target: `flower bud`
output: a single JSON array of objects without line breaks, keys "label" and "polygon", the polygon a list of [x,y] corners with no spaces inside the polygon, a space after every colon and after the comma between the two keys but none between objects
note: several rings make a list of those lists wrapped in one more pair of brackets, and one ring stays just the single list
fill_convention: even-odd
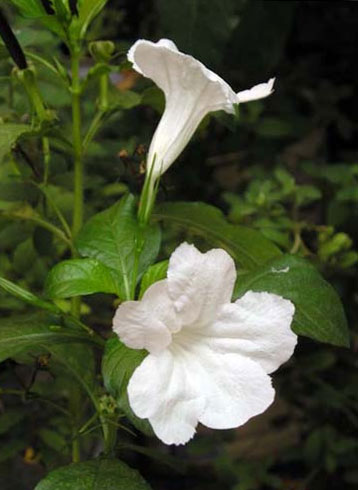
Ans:
[{"label": "flower bud", "polygon": [[90,43],[89,48],[90,53],[93,58],[97,62],[108,62],[111,58],[115,50],[115,44],[111,41],[98,41]]}]

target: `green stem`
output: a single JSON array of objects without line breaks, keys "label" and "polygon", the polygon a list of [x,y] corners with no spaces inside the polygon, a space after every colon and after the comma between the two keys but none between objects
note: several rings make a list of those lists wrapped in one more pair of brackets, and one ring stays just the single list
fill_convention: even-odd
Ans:
[{"label": "green stem", "polygon": [[72,238],[72,233],[67,221],[59,208],[55,202],[50,195],[46,186],[47,185],[38,185],[34,183],[38,188],[45,196],[48,202],[57,216],[62,225],[63,228],[67,236],[71,241]]},{"label": "green stem", "polygon": [[49,141],[48,137],[43,137],[42,140],[42,144],[44,160],[44,173],[43,182],[46,186],[48,182],[49,173],[50,159],[50,148]]},{"label": "green stem", "polygon": [[27,219],[29,220],[52,233],[60,239],[72,250],[73,250],[73,246],[71,240],[69,240],[63,231],[51,223],[42,219],[43,218],[35,217],[31,217]]},{"label": "green stem", "polygon": [[150,167],[149,172],[147,168],[145,180],[140,197],[138,213],[138,218],[139,222],[142,226],[146,226],[148,224],[155,202],[156,197],[158,190],[160,178],[153,178],[153,172],[156,158],[156,154]]},{"label": "green stem", "polygon": [[[78,45],[74,45],[71,50],[71,65],[72,83],[71,87],[72,97],[72,124],[74,171],[74,202],[72,228],[72,236],[75,237],[78,233],[82,226],[83,222],[84,193],[84,173],[83,156],[81,136],[81,96],[80,73],[80,49]],[[73,414],[74,418],[72,449],[72,462],[80,462],[80,442],[77,430],[80,418],[80,411],[82,403],[80,393],[72,393],[70,401],[70,410]],[[74,297],[71,301],[71,309],[74,317],[80,318],[81,297]],[[73,248],[71,256],[76,257],[78,253]]]},{"label": "green stem", "polygon": [[81,127],[81,102],[80,98],[81,94],[80,77],[79,72],[80,64],[79,62],[80,58],[78,49],[74,49],[72,53],[71,65],[72,79],[72,112],[73,124],[72,128],[73,132],[73,145],[74,167],[74,204],[72,230],[73,236],[76,236],[82,226],[83,222],[84,188],[83,190],[84,170],[82,154]]},{"label": "green stem", "polygon": [[106,114],[109,108],[108,93],[108,81],[109,77],[108,72],[100,76],[100,93],[98,103],[98,110],[94,117],[86,134],[83,143],[83,152],[85,152],[99,129],[101,125],[102,121]]},{"label": "green stem", "polygon": [[69,406],[70,411],[72,414],[73,421],[72,432],[72,462],[76,463],[80,462],[80,443],[78,431],[79,421],[80,417],[81,397],[80,393],[78,389],[73,389],[70,395]]}]

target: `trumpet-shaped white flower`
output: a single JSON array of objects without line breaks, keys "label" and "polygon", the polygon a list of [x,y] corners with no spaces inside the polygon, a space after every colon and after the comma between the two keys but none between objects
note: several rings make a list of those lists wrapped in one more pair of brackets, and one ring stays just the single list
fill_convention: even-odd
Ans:
[{"label": "trumpet-shaped white flower", "polygon": [[252,417],[264,411],[273,402],[274,394],[269,373],[273,372],[292,355],[297,339],[290,326],[294,312],[293,304],[282,297],[264,292],[249,292],[232,304],[231,299],[236,276],[233,259],[223,249],[213,249],[203,254],[192,245],[184,243],[175,250],[170,259],[167,278],[154,284],[147,289],[141,301],[127,301],[119,306],[114,317],[113,328],[123,343],[134,349],[147,349],[149,354],[135,370],[128,384],[128,395],[131,408],[138,417],[148,419],[158,437],[167,444],[184,444],[194,435],[196,426],[200,422],[210,428],[223,429],[233,428],[243,424]]},{"label": "trumpet-shaped white flower", "polygon": [[262,98],[271,94],[273,90],[274,79],[270,79],[267,83],[260,84],[248,90],[236,93],[232,89],[225,81],[194,58],[179,51],[172,41],[166,39],[162,39],[156,43],[145,40],[138,40],[131,48],[128,53],[128,60],[132,62],[134,69],[146,77],[151,78],[164,93],[166,101],[165,110],[153,137],[149,150],[147,168],[154,180],[164,173],[180,154],[187,144],[203,118],[210,112],[223,110],[229,113],[234,113],[234,105],[240,103]]}]

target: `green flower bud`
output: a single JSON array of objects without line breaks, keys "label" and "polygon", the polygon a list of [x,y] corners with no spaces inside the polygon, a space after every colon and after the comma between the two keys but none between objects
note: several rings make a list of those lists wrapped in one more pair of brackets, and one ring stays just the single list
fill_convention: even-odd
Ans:
[{"label": "green flower bud", "polygon": [[98,41],[90,43],[89,48],[90,53],[93,58],[96,62],[108,62],[111,58],[115,50],[115,46],[113,42],[109,41]]}]

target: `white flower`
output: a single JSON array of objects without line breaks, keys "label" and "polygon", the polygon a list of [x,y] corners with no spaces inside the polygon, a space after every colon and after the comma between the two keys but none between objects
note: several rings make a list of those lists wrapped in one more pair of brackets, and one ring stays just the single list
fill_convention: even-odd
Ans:
[{"label": "white flower", "polygon": [[297,339],[290,326],[294,312],[293,304],[282,297],[264,292],[249,292],[232,304],[231,300],[236,274],[234,263],[231,257],[222,249],[213,249],[203,254],[192,245],[183,242],[170,257],[167,278],[154,284],[147,289],[141,301],[127,301],[119,306],[114,317],[113,328],[123,343],[134,349],[147,349],[149,354],[135,370],[128,384],[129,405],[138,417],[149,419],[155,433],[165,444],[183,444],[193,437],[198,421],[210,428],[223,429],[233,428],[243,424],[252,417],[264,411],[274,400],[274,391],[268,374],[274,371],[292,355]]},{"label": "white flower", "polygon": [[164,93],[166,100],[165,110],[153,137],[149,150],[147,169],[152,172],[153,180],[157,179],[171,165],[184,149],[203,118],[210,112],[223,110],[229,113],[234,113],[234,104],[263,98],[271,94],[273,90],[274,79],[270,79],[267,83],[260,84],[248,90],[236,93],[232,89],[225,81],[194,58],[179,51],[172,41],[166,39],[162,39],[156,43],[145,40],[138,40],[131,48],[128,53],[128,60],[132,62],[134,69],[146,77],[151,78]]}]

